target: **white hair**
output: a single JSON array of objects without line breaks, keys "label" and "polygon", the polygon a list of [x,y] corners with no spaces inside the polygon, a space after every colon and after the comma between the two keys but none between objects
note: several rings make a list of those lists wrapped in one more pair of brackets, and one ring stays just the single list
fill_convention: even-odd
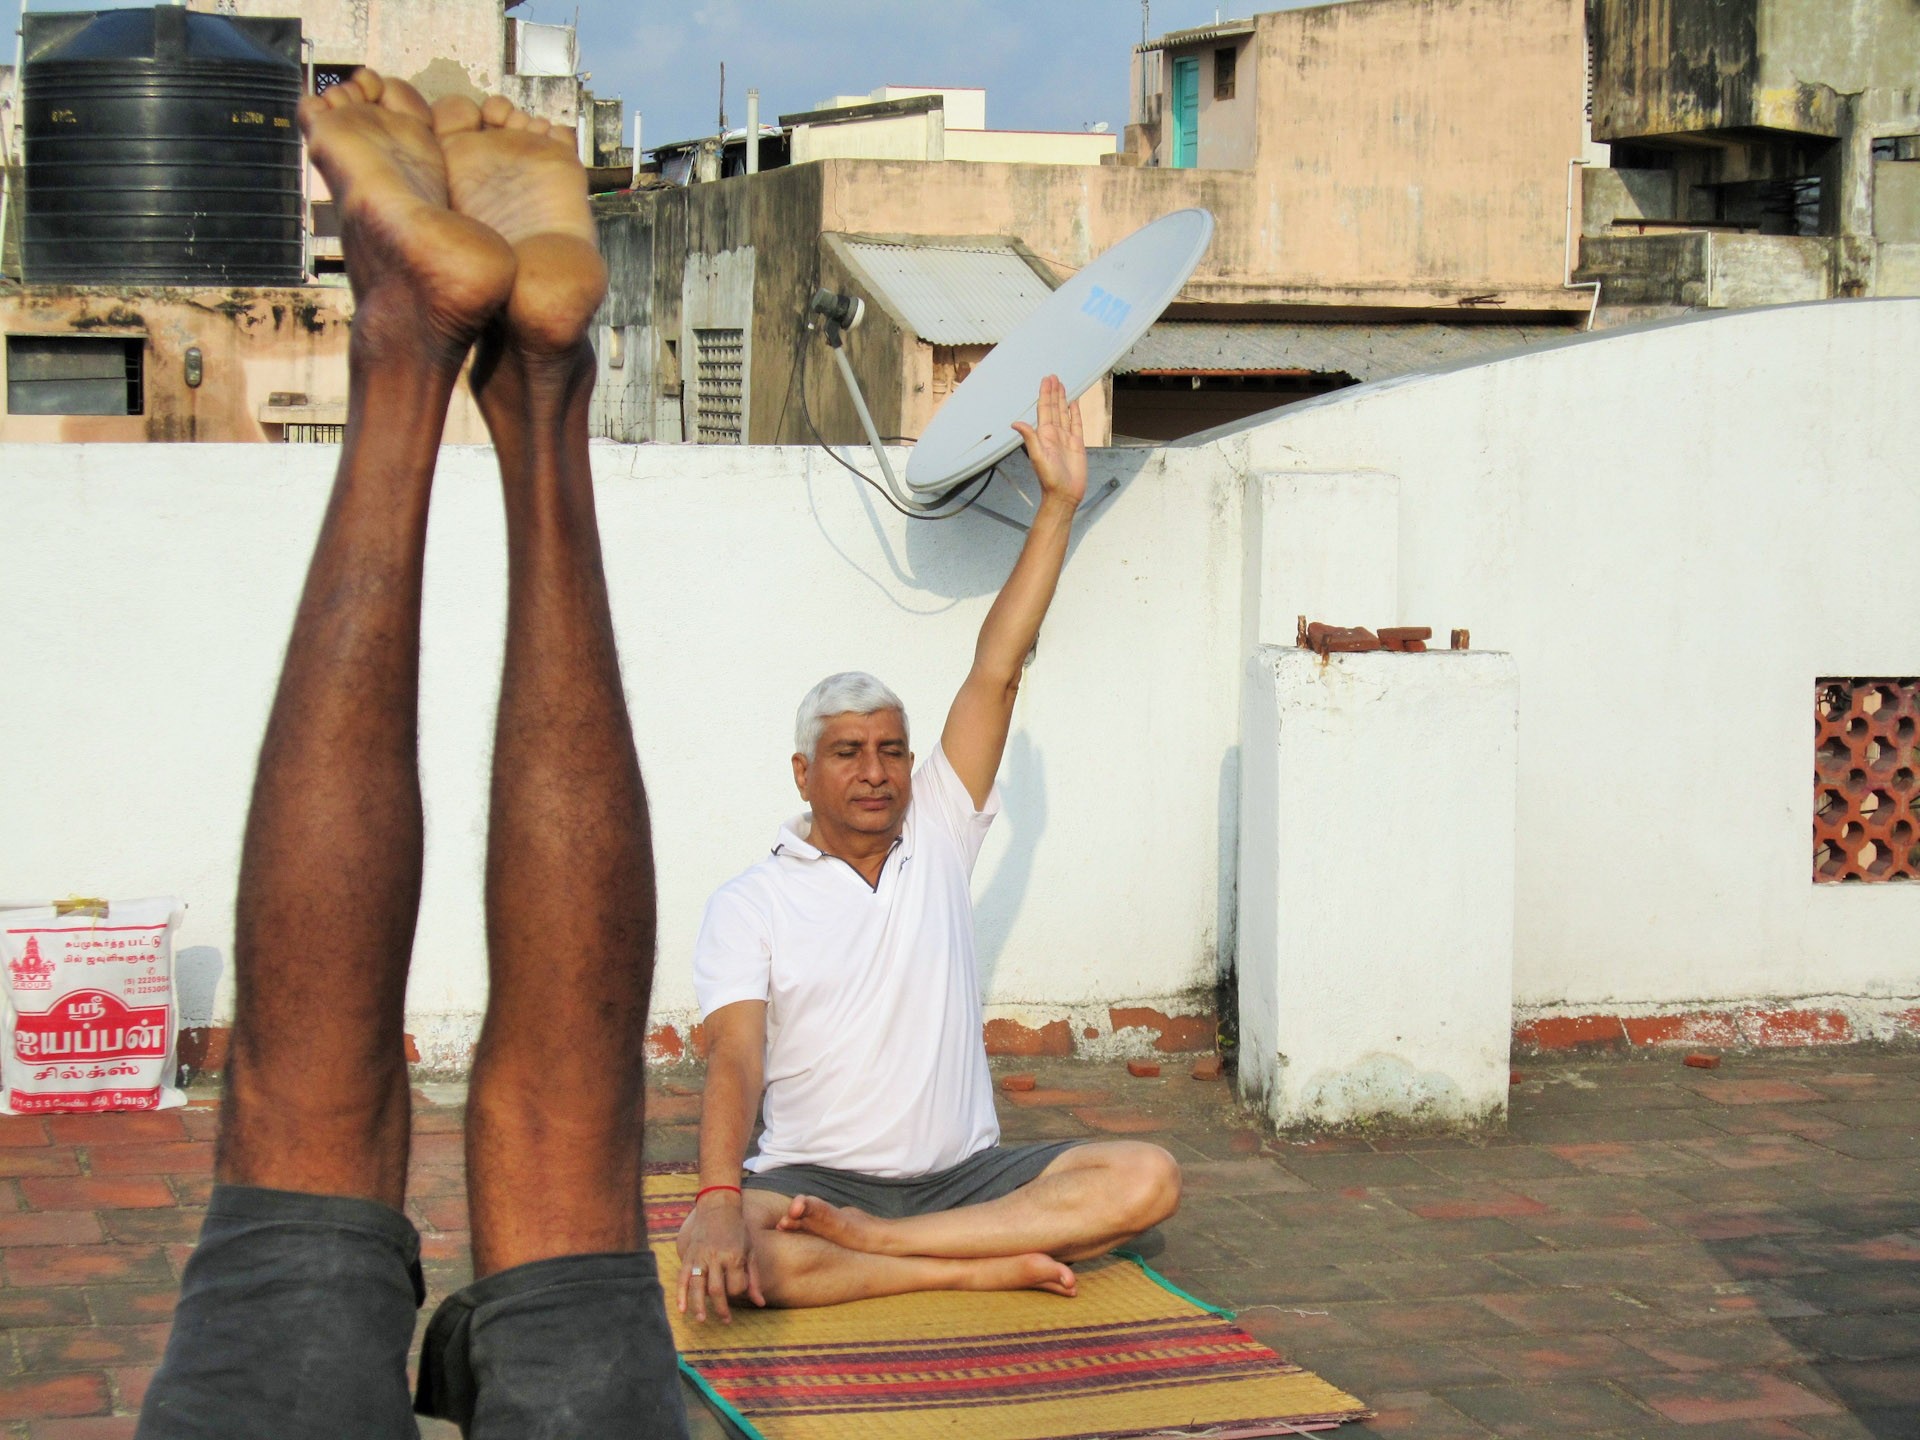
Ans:
[{"label": "white hair", "polygon": [[795,750],[811,763],[816,757],[817,746],[826,721],[832,716],[849,713],[866,715],[894,709],[901,714],[903,729],[908,725],[904,706],[895,693],[873,675],[863,672],[840,672],[827,677],[814,686],[803,699],[796,714],[795,731]]}]

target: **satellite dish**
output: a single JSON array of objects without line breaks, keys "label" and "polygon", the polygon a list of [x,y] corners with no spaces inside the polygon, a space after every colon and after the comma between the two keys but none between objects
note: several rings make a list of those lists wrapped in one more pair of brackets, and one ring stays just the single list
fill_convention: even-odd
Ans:
[{"label": "satellite dish", "polygon": [[932,418],[913,449],[904,473],[904,485],[917,496],[944,495],[1005,457],[1022,444],[1012,421],[1033,422],[1040,383],[1049,374],[1059,375],[1070,400],[1077,399],[1116,364],[1170,304],[1207,251],[1215,224],[1209,211],[1189,207],[1152,222],[1120,241],[1054,291],[1012,334],[995,346]]}]

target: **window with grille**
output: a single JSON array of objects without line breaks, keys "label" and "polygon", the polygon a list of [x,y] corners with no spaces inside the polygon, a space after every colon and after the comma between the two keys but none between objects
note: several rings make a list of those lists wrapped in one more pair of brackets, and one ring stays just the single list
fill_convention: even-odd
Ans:
[{"label": "window with grille", "polygon": [[142,384],[144,341],[138,338],[51,336],[7,336],[7,412],[18,415],[122,416],[143,414]]},{"label": "window with grille", "polygon": [[1820,883],[1920,881],[1920,796],[1915,787],[1920,767],[1920,677],[1829,677],[1816,680],[1816,729],[1813,879]]},{"label": "window with grille", "polygon": [[1228,46],[1215,49],[1213,69],[1213,92],[1215,100],[1231,100],[1235,94],[1237,47]]},{"label": "window with grille", "polygon": [[694,329],[695,363],[695,440],[704,444],[738,444],[743,442],[744,330],[736,328]]}]

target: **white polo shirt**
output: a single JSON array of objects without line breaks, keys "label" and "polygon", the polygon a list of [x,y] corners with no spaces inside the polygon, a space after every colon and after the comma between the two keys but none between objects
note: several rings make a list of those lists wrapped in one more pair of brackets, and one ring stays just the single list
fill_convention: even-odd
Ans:
[{"label": "white polo shirt", "polygon": [[768,1002],[764,1129],[758,1152],[744,1162],[751,1172],[804,1162],[891,1178],[915,1177],[946,1168],[999,1141],[983,1039],[970,890],[971,871],[1000,801],[997,786],[979,811],[938,745],[915,773],[903,829],[872,888],[854,867],[809,845],[810,811],[782,826],[771,854],[718,889],[707,905],[694,955],[695,988],[702,1016],[743,999]]}]

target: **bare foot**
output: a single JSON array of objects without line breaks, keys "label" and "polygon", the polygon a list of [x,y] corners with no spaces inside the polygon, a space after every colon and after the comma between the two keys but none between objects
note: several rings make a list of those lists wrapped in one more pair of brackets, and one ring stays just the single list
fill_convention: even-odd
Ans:
[{"label": "bare foot", "polygon": [[517,261],[517,275],[505,312],[507,343],[535,353],[560,354],[577,348],[606,291],[607,270],[598,252],[585,175],[576,151],[574,133],[525,114],[501,96],[491,96],[480,106],[463,97],[445,97],[432,107],[433,128],[444,154],[453,210],[494,231],[510,245]]},{"label": "bare foot", "polygon": [[801,1195],[793,1198],[787,1213],[776,1222],[776,1229],[811,1234],[846,1249],[875,1254],[901,1254],[886,1243],[887,1223],[853,1206],[836,1206],[816,1197]]},{"label": "bare foot", "polygon": [[343,249],[360,319],[354,333],[382,345],[409,342],[424,333],[441,350],[457,358],[506,301],[513,284],[515,261],[507,242],[489,228],[450,209],[446,164],[431,128],[432,115],[422,97],[408,85],[362,68],[346,81],[301,102],[297,115],[311,152],[340,210]]},{"label": "bare foot", "polygon": [[957,1288],[987,1291],[1037,1289],[1072,1299],[1077,1294],[1077,1279],[1071,1267],[1047,1255],[1031,1254],[960,1262],[968,1267],[967,1276]]}]

